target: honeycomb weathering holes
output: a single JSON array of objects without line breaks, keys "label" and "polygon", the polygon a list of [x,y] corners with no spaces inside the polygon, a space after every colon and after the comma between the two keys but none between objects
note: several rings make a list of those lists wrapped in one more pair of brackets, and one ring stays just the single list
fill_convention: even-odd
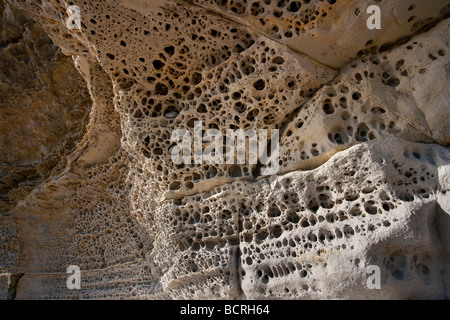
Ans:
[{"label": "honeycomb weathering holes", "polygon": [[[438,205],[445,207],[446,182],[444,164],[448,162],[448,150],[435,144],[447,145],[445,83],[433,81],[433,74],[445,80],[448,61],[448,21],[444,19],[449,9],[439,0],[428,6],[419,1],[380,2],[387,28],[380,34],[345,28],[349,20],[364,26],[364,1],[356,1],[358,10],[343,1],[218,1],[202,0],[174,7],[172,2],[108,1],[72,2],[82,8],[82,32],[68,32],[67,26],[47,23],[62,20],[52,2],[12,1],[33,13],[64,52],[78,56],[76,64],[86,78],[94,104],[87,135],[74,157],[74,166],[62,177],[56,177],[21,204],[20,211],[50,236],[32,244],[20,229],[37,236],[37,232],[21,219],[18,238],[26,249],[18,264],[47,273],[22,277],[22,297],[70,297],[65,288],[55,288],[55,278],[65,265],[79,264],[92,288],[85,297],[219,298],[295,298],[398,297],[443,297],[441,253],[429,223]],[[279,176],[259,177],[263,164],[176,164],[171,160],[172,132],[181,129],[195,136],[195,121],[204,124],[202,130],[280,130]],[[388,281],[381,293],[364,288],[365,265],[379,265]],[[32,276],[39,278],[48,290],[27,287]],[[122,135],[116,146],[100,149],[111,141]],[[346,25],[333,25],[341,16]]]}]

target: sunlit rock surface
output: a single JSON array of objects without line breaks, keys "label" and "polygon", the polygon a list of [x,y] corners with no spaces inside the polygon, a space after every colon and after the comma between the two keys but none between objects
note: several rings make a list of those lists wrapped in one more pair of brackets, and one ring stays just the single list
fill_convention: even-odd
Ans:
[{"label": "sunlit rock surface", "polygon": [[[291,1],[200,0],[184,1],[116,0],[70,1],[0,0],[0,134],[0,299],[444,299],[450,294],[450,209],[449,46],[450,2],[442,0],[420,1],[411,0]],[[280,130],[278,174],[264,176],[265,164],[175,164],[171,156],[173,132],[182,128],[195,135],[195,122],[201,122],[204,130]],[[66,269],[73,264],[81,268],[81,290],[68,290]],[[367,29],[368,6],[377,4],[381,9],[382,29]],[[77,5],[81,12],[81,30],[67,28],[68,5]],[[380,290],[367,285],[369,265],[380,267]]]}]

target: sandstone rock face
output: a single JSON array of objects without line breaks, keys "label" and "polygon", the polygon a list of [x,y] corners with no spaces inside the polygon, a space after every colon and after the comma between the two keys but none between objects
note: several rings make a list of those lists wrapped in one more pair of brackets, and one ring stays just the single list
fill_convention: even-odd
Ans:
[{"label": "sandstone rock face", "polygon": [[[0,0],[0,79],[0,151],[0,299],[201,299],[443,299],[450,295],[450,203],[449,52],[450,3],[444,0],[420,1],[320,0],[304,1],[135,0],[56,1]],[[238,130],[267,130],[273,146],[279,129],[278,174],[266,174],[272,163],[175,163],[173,134],[182,131],[191,135]],[[75,265],[81,268],[81,290],[68,290],[66,268]],[[381,8],[381,29],[370,30],[366,24],[369,5]],[[81,29],[68,28],[68,6],[80,7]],[[380,269],[379,288],[368,286],[369,268]],[[199,151],[189,144],[185,151],[197,156]]]}]

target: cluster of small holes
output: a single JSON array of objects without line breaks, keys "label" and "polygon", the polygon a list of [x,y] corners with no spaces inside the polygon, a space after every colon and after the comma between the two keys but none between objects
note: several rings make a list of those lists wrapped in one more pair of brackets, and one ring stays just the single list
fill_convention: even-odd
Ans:
[{"label": "cluster of small holes", "polygon": [[[388,109],[374,102],[363,92],[355,86],[342,81],[319,90],[318,94],[299,111],[297,115],[286,128],[281,137],[282,142],[280,164],[283,168],[287,168],[294,163],[311,159],[329,151],[340,145],[346,145],[356,142],[365,142],[384,137],[397,136],[405,126],[396,115],[390,113]],[[313,135],[318,138],[317,142],[309,138]],[[328,131],[320,129],[325,127]],[[322,133],[322,139],[319,138]]]},{"label": "cluster of small holes", "polygon": [[[337,1],[335,0],[321,0],[317,1],[305,0],[264,0],[260,1],[240,0],[196,0],[193,2],[207,7],[210,6],[217,8],[231,14],[241,16],[248,16],[253,18],[258,27],[264,30],[269,34],[277,39],[289,39],[307,32],[315,28],[316,23],[325,19]],[[282,19],[282,24],[275,22]]]},{"label": "cluster of small holes", "polygon": [[[292,57],[281,51],[272,42],[264,41],[254,42],[248,34],[243,37],[249,39],[246,50],[239,53],[233,53],[218,65],[192,72],[191,76],[186,78],[182,87],[172,87],[157,83],[154,90],[141,88],[136,85],[134,90],[121,92],[120,102],[129,122],[126,134],[134,148],[135,140],[139,141],[138,149],[143,157],[157,171],[159,181],[167,183],[169,191],[193,190],[197,183],[205,180],[224,177],[228,178],[251,177],[256,174],[251,164],[236,165],[236,163],[214,164],[175,165],[171,162],[171,150],[176,144],[171,138],[174,129],[187,129],[193,138],[195,122],[201,122],[203,135],[206,130],[217,129],[225,138],[226,130],[270,129],[294,109],[305,102],[321,85],[323,76],[328,77],[327,73],[308,74],[295,72],[292,67],[296,62]],[[194,146],[191,142],[191,159],[194,163]]]},{"label": "cluster of small holes", "polygon": [[382,262],[384,270],[386,270],[386,277],[395,281],[411,281],[414,277],[418,276],[425,285],[430,285],[432,282],[432,273],[433,257],[427,253],[417,252],[408,252],[405,250],[396,248],[381,257],[376,254],[372,255],[372,260],[374,263],[378,263]]},{"label": "cluster of small holes", "polygon": [[[137,257],[144,257],[149,243],[146,237],[147,232],[139,224],[145,222],[133,215],[128,204],[127,199],[131,185],[125,181],[128,170],[124,163],[127,159],[125,155],[119,154],[110,159],[109,163],[92,167],[85,173],[86,179],[77,188],[79,194],[72,199],[76,206],[75,217],[70,228],[78,230],[83,230],[83,234],[79,234],[73,246],[74,250],[85,252],[79,255],[74,254],[77,258],[77,264],[85,270],[96,269],[119,264],[129,261]],[[101,202],[97,201],[98,193],[93,188],[102,192]]]},{"label": "cluster of small holes", "polygon": [[[450,14],[450,5],[444,6],[440,11],[438,17],[428,17],[423,19],[419,19],[414,13],[419,10],[415,4],[412,4],[402,9],[409,14],[406,22],[410,27],[410,31],[416,34],[423,33],[427,31],[436,26],[436,24],[441,20],[438,18],[444,18]],[[396,47],[403,45],[411,40],[412,36],[408,35],[399,38],[394,41],[390,41],[379,46],[374,44],[374,40],[368,40],[364,49],[360,50],[357,55],[360,57],[377,53],[381,53],[386,52]]]},{"label": "cluster of small holes", "polygon": [[[368,166],[361,167],[360,158],[347,165],[342,179],[328,179],[324,177],[305,177],[292,182],[289,177],[282,180],[284,191],[279,197],[254,189],[255,197],[241,198],[251,187],[237,183],[215,190],[221,197],[199,196],[172,201],[172,206],[162,207],[154,215],[152,210],[156,205],[136,202],[158,193],[158,184],[168,177],[176,191],[182,184],[189,189],[207,173],[207,177],[241,175],[235,165],[224,169],[204,167],[197,174],[184,167],[173,170],[161,163],[169,146],[165,144],[174,127],[192,128],[193,119],[188,110],[209,114],[201,119],[208,128],[224,128],[221,111],[227,108],[235,111],[227,121],[235,121],[229,128],[250,127],[253,121],[268,127],[286,115],[279,112],[302,106],[305,98],[310,98],[320,83],[307,87],[298,85],[304,75],[284,73],[268,78],[260,75],[265,68],[274,73],[284,68],[287,58],[276,49],[255,40],[247,31],[215,22],[205,15],[193,15],[180,8],[180,13],[157,12],[157,17],[141,22],[128,10],[118,11],[105,1],[98,1],[87,10],[92,17],[82,20],[86,35],[98,51],[99,57],[119,89],[118,107],[129,120],[123,127],[126,131],[124,139],[130,150],[140,150],[138,156],[125,156],[121,161],[114,157],[110,163],[92,168],[78,191],[89,195],[72,203],[77,213],[73,227],[83,230],[73,248],[76,262],[86,268],[102,268],[138,257],[143,258],[148,250],[142,224],[156,240],[154,254],[158,262],[167,269],[166,279],[174,279],[187,274],[205,274],[200,281],[184,284],[185,291],[180,297],[193,297],[202,289],[208,297],[234,281],[233,264],[237,245],[241,244],[242,277],[251,276],[256,284],[263,283],[268,289],[260,286],[261,293],[272,294],[270,286],[275,279],[297,274],[303,279],[310,279],[318,263],[292,259],[310,251],[318,257],[325,255],[329,247],[335,250],[353,250],[351,239],[358,236],[362,237],[399,223],[395,215],[389,215],[404,203],[430,197],[435,174],[426,164],[430,156],[420,148],[404,148],[404,159],[396,159],[386,165],[398,174],[393,187],[388,189],[384,180],[369,181],[364,177],[371,171]],[[361,142],[370,140],[386,130],[394,135],[399,133],[393,116],[383,106],[375,105],[355,86],[344,82],[340,88],[327,87],[320,99],[314,99],[315,107],[327,120],[336,115],[339,121],[354,121],[349,127],[337,128],[325,135],[332,144],[344,144],[346,139]],[[276,39],[289,38],[314,27],[314,22],[324,17],[336,1],[272,1],[222,0],[207,3],[221,6],[237,15],[252,14]],[[389,257],[388,269],[396,279],[402,280],[405,258],[394,254]],[[308,140],[303,159],[319,156],[328,147]],[[296,130],[308,127],[312,115],[302,115],[295,120],[295,129],[286,132],[288,137],[296,137]],[[395,88],[401,84],[400,77],[387,72],[381,76],[385,85]],[[283,294],[296,294],[296,290],[314,290],[314,284],[304,282],[299,288],[283,287]],[[429,59],[433,61],[447,54],[443,48],[429,53]],[[357,84],[376,74],[354,73],[354,80]],[[425,274],[429,273],[428,262],[416,262],[416,269]],[[279,107],[259,112],[266,98]],[[129,163],[133,168],[132,181],[124,181],[127,169],[123,163]],[[252,78],[244,92],[237,80],[244,76]],[[156,35],[161,39],[178,39],[149,45],[147,40]],[[411,16],[410,21],[416,29],[428,25],[431,20],[418,22]],[[397,60],[395,70],[406,73],[404,61]],[[218,268],[220,283],[207,272]],[[107,186],[107,195],[96,193],[101,185]],[[366,54],[375,52],[372,42],[368,41]],[[270,15],[287,21],[280,27]],[[377,50],[382,53],[393,47],[388,43]],[[285,79],[277,90],[269,91],[280,79]],[[118,25],[123,32],[109,35]],[[291,104],[289,94],[300,97]],[[215,100],[207,92],[219,92]],[[99,225],[93,223],[93,217],[102,219]],[[407,42],[409,38],[402,38],[395,45]],[[139,240],[132,244],[125,241],[130,238]],[[105,200],[99,204],[93,200],[100,197]],[[253,273],[247,272],[249,266],[255,266]],[[77,254],[80,249],[89,259]],[[362,181],[360,185],[351,187],[355,181]],[[108,226],[100,231],[98,225]],[[107,249],[105,243],[115,244]],[[233,101],[231,109],[226,102]],[[115,280],[125,278],[123,273]]]},{"label": "cluster of small holes", "polygon": [[[248,161],[243,165],[237,163],[176,165],[172,162],[171,153],[176,143],[170,140],[175,129],[186,129],[193,135],[195,121],[203,123],[203,134],[206,130],[217,129],[224,135],[227,130],[267,129],[273,127],[298,106],[303,104],[322,84],[333,76],[327,70],[317,66],[313,72],[298,72],[295,68],[298,62],[294,57],[270,40],[262,41],[245,29],[191,7],[181,8],[176,13],[170,10],[163,10],[151,16],[144,22],[139,22],[137,15],[132,11],[128,10],[112,15],[107,7],[103,10],[97,6],[89,11],[90,18],[84,19],[85,27],[96,32],[88,34],[89,39],[98,49],[99,56],[120,92],[116,98],[118,110],[125,115],[124,144],[128,149],[137,151],[141,157],[140,163],[146,162],[154,177],[171,192],[192,192],[204,180],[221,178],[231,179],[258,175],[258,171]],[[115,26],[125,21],[134,21],[133,26],[127,26],[126,33],[112,32]],[[193,163],[194,148],[192,142],[191,159]],[[163,39],[153,44],[155,38]],[[241,6],[233,3],[233,9]],[[204,141],[203,148],[208,145]]]},{"label": "cluster of small holes", "polygon": [[[221,188],[222,197],[220,199],[216,197],[206,198],[201,195],[187,197],[177,200],[167,201],[156,213],[155,224],[164,229],[164,234],[157,233],[153,254],[155,260],[165,271],[165,277],[168,282],[176,279],[195,274],[202,274],[202,281],[189,283],[173,290],[173,297],[197,296],[205,289],[205,295],[209,297],[225,298],[229,294],[228,290],[232,290],[237,276],[234,259],[237,254],[239,242],[239,213],[241,209],[241,203],[235,200],[235,192],[239,190],[244,193],[244,186],[239,182],[235,182],[236,188],[225,186]],[[216,289],[209,291],[211,287]]]},{"label": "cluster of small holes", "polygon": [[[333,165],[341,169],[328,175],[326,170],[334,170],[332,165],[324,171],[306,172],[286,176],[279,180],[276,188],[240,182],[215,188],[209,193],[186,197],[176,200],[167,201],[157,215],[157,224],[166,231],[163,235],[158,235],[154,251],[156,256],[167,264],[166,276],[168,280],[205,273],[205,277],[222,277],[225,271],[232,278],[238,276],[261,296],[300,296],[316,290],[314,276],[316,268],[327,268],[321,258],[333,251],[352,252],[356,239],[372,239],[379,233],[384,233],[401,226],[406,218],[404,206],[417,201],[421,202],[433,195],[436,182],[436,173],[430,150],[418,145],[397,143],[393,148],[398,151],[392,159],[383,166],[383,171],[390,175],[374,175],[366,149],[361,149],[360,153],[348,158],[343,158]],[[239,275],[233,267],[233,262],[238,254],[240,260]],[[374,153],[385,159],[380,143]],[[244,192],[255,195],[246,199],[235,196]],[[192,283],[177,291],[186,294],[187,288],[197,287]],[[279,283],[292,283],[296,286],[279,287]],[[210,275],[210,270],[221,270],[218,274]],[[229,283],[218,281],[228,288]],[[395,274],[397,267],[390,267]],[[359,265],[359,259],[355,259],[355,265]],[[198,288],[196,292],[203,290],[203,286]]]},{"label": "cluster of small holes", "polygon": [[[343,69],[341,78],[334,81],[322,89],[306,104],[295,112],[295,116],[282,132],[281,139],[280,165],[283,170],[289,171],[293,165],[308,168],[315,167],[324,161],[315,162],[315,158],[332,150],[339,150],[341,145],[347,146],[354,143],[368,142],[373,140],[412,134],[425,142],[426,138],[391,111],[396,106],[382,105],[377,102],[383,100],[383,96],[377,97],[373,91],[368,91],[364,88],[386,87],[386,90],[401,90],[404,78],[407,86],[411,76],[425,73],[431,63],[443,63],[439,61],[447,55],[447,49],[433,44],[425,44],[412,40],[400,47],[390,52],[372,55],[356,60]],[[406,54],[399,54],[406,50]]]},{"label": "cluster of small holes", "polygon": [[[292,176],[281,179],[279,189],[283,192],[260,191],[252,201],[256,204],[245,203],[246,211],[241,213],[243,229],[240,235],[240,245],[242,252],[242,278],[250,280],[250,284],[262,297],[295,297],[304,295],[315,290],[315,269],[327,268],[320,258],[331,252],[347,251],[351,253],[355,239],[370,239],[377,233],[384,233],[391,228],[397,228],[403,221],[397,210],[407,204],[415,201],[424,202],[433,194],[436,178],[429,150],[412,145],[404,146],[404,154],[398,153],[391,162],[386,164],[383,169],[393,174],[387,179],[381,176],[376,181],[367,177],[371,170],[363,158],[357,157],[334,164],[340,167],[340,178],[323,175],[306,174],[300,178]],[[398,267],[393,263],[386,268],[399,280],[409,280],[398,271]],[[416,267],[431,272],[425,264]],[[303,286],[309,290],[298,290]],[[284,289],[279,284],[287,285]],[[354,181],[360,181],[355,186]]]}]

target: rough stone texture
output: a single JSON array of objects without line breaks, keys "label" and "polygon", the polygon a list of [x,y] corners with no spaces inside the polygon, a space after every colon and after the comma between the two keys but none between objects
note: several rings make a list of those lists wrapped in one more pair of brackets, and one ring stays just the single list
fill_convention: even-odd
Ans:
[{"label": "rough stone texture", "polygon": [[63,55],[38,24],[13,7],[4,4],[4,0],[0,2],[2,21],[0,44],[0,67],[1,71],[0,94],[1,135],[0,174],[1,179],[0,214],[5,214],[38,185],[48,177],[58,175],[67,164],[67,155],[74,151],[78,140],[83,137],[86,125],[87,111],[90,106],[89,95],[81,77],[73,66],[72,58]]},{"label": "rough stone texture", "polygon": [[[103,299],[283,298],[288,299],[442,299],[450,295],[450,207],[449,96],[449,2],[444,0],[420,1],[318,0],[306,1],[120,0],[70,1],[81,8],[82,31],[67,29],[67,1],[0,0],[1,129],[0,158],[0,298]],[[280,169],[277,176],[261,176],[263,165],[175,165],[170,157],[172,133],[179,128],[194,133],[194,121],[202,121],[204,129],[280,129]],[[82,269],[82,290],[71,291],[66,288],[66,268],[74,264]],[[375,3],[382,9],[382,30],[368,30],[366,8]],[[369,290],[366,285],[368,265],[378,265],[381,270],[381,290]]]},{"label": "rough stone texture", "polygon": [[18,229],[16,209],[19,203],[31,195],[36,188],[60,175],[73,160],[70,155],[77,149],[77,144],[84,136],[88,119],[88,111],[91,107],[91,102],[85,82],[74,67],[72,58],[63,54],[38,24],[22,11],[1,0],[0,5],[0,143],[0,249],[1,298],[9,296],[7,288],[23,268],[22,263],[28,259],[24,255],[24,236],[18,236]]}]

